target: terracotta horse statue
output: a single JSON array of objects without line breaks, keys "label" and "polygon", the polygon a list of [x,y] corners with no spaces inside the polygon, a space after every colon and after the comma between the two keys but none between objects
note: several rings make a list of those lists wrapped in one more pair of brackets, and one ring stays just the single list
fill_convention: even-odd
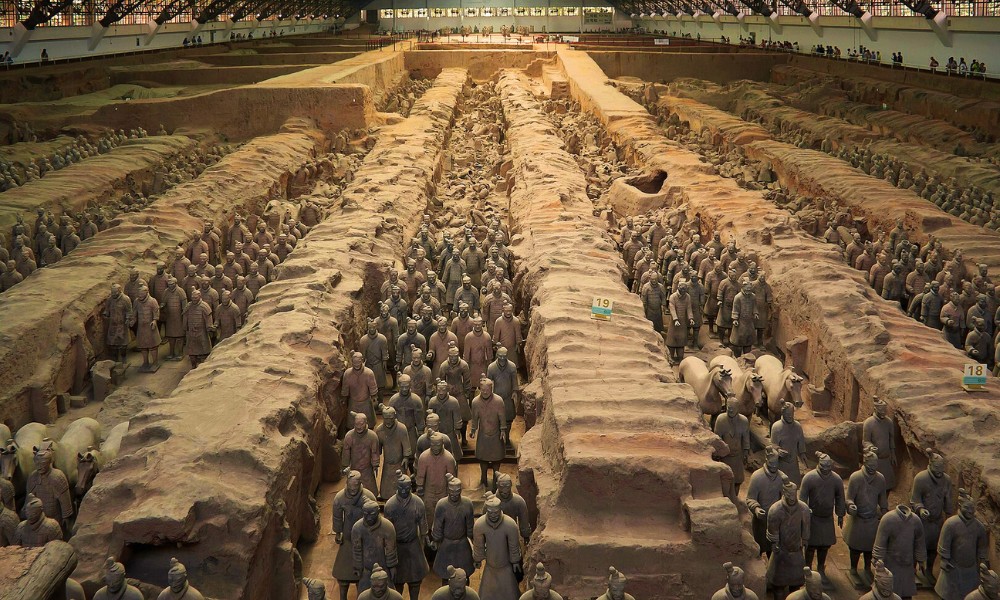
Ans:
[{"label": "terracotta horse statue", "polygon": [[696,357],[688,357],[681,361],[679,368],[680,381],[692,386],[698,399],[698,406],[701,413],[710,417],[711,424],[714,425],[714,420],[724,409],[726,399],[734,394],[732,383],[732,371],[719,365],[711,368],[702,360]]},{"label": "terracotta horse statue", "polygon": [[740,405],[740,413],[749,418],[763,406],[763,377],[753,368],[746,370],[742,370],[734,358],[727,355],[715,356],[710,362],[709,368],[717,366],[730,370],[732,374],[734,393]]},{"label": "terracotta horse statue", "polygon": [[767,403],[767,416],[772,423],[780,418],[784,402],[790,402],[797,408],[803,405],[801,389],[804,378],[798,375],[790,368],[785,368],[780,360],[772,356],[765,355],[758,358],[755,363],[755,369],[763,376],[764,391]]}]

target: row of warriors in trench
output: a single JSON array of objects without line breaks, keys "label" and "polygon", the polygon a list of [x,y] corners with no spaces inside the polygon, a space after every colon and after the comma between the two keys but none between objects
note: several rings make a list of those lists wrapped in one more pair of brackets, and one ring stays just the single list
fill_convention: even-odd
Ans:
[{"label": "row of warriors in trench", "polygon": [[[837,527],[850,553],[850,579],[858,589],[871,588],[873,597],[914,597],[919,579],[945,600],[984,597],[995,586],[995,573],[990,572],[988,531],[976,516],[976,502],[965,489],[954,490],[943,456],[927,448],[928,467],[914,478],[908,501],[890,510],[887,494],[895,487],[897,456],[895,426],[888,404],[875,397],[872,416],[863,422],[862,463],[845,485],[829,455],[816,451],[816,467],[809,470],[803,427],[794,417],[801,400],[784,402],[771,427],[763,466],[752,473],[744,502],[751,515],[753,537],[768,560],[767,584],[775,599],[808,597],[818,600],[833,586],[825,572],[829,549],[838,543]],[[754,260],[738,250],[734,239],[725,248],[717,237],[702,247],[699,236],[700,224],[696,217],[693,223],[662,222],[656,219],[630,219],[621,226],[619,241],[635,290],[641,295],[648,320],[663,333],[663,314],[669,314],[670,324],[666,334],[668,348],[677,362],[683,358],[684,346],[692,345],[711,305],[715,305],[719,340],[737,356],[764,342],[770,316],[773,299],[769,285],[756,270]],[[718,458],[733,471],[732,499],[736,502],[751,453],[750,419],[757,413],[754,405],[749,412],[731,391],[710,421],[729,452]],[[718,269],[729,268],[729,279],[710,282],[711,292],[694,297],[690,290],[698,284],[698,273]],[[662,283],[664,275],[673,287],[669,297]],[[936,577],[933,570],[939,556],[942,560]],[[742,276],[741,284],[724,285]],[[906,239],[897,232],[897,244]],[[695,314],[697,304],[705,309]]]}]

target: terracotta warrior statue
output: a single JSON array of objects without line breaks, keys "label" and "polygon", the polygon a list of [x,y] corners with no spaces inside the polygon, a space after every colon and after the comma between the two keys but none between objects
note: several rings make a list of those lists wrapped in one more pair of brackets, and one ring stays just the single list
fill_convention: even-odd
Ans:
[{"label": "terracotta warrior statue", "polygon": [[204,600],[204,596],[196,589],[189,584],[186,567],[175,558],[171,558],[170,563],[170,568],[168,572],[168,587],[163,590],[158,596],[158,600]]},{"label": "terracotta warrior statue", "polygon": [[536,566],[535,574],[531,581],[531,586],[525,593],[521,595],[519,600],[562,600],[562,596],[551,589],[552,576],[547,571],[543,563],[539,562]]},{"label": "terracotta warrior statue", "polygon": [[451,575],[450,567],[457,566],[469,574],[475,570],[471,542],[473,536],[474,518],[472,501],[462,495],[462,481],[458,478],[452,475],[447,484],[447,496],[437,502],[431,534],[432,548],[437,550],[433,567],[434,572],[446,583]]},{"label": "terracotta warrior statue", "polygon": [[874,566],[874,581],[870,591],[859,599],[862,600],[902,600],[893,590],[893,575],[885,566],[881,560],[876,560]]},{"label": "terracotta warrior statue", "polygon": [[494,480],[499,472],[499,466],[506,454],[505,449],[509,425],[506,421],[504,401],[493,392],[493,382],[484,376],[479,381],[479,395],[473,400],[470,439],[476,439],[478,434],[475,453],[481,469],[481,485],[488,488],[487,471],[492,468]]},{"label": "terracotta warrior statue", "polygon": [[895,425],[893,421],[888,415],[888,405],[876,396],[873,399],[874,413],[863,422],[863,442],[871,443],[878,451],[878,472],[883,475],[887,491],[893,489],[895,482],[894,468],[897,462],[895,447]]},{"label": "terracotta warrior statue", "polygon": [[804,580],[804,560],[803,551],[808,544],[810,537],[810,512],[808,506],[797,498],[798,486],[787,477],[782,484],[782,499],[774,503],[768,511],[767,522],[767,537],[773,547],[767,570],[767,581],[772,590],[775,600],[783,600],[787,594],[787,588],[803,586]]},{"label": "terracotta warrior statue", "polygon": [[[429,541],[429,530],[424,502],[420,497],[412,493],[412,480],[406,475],[397,470],[396,475],[396,494],[385,503],[384,516],[393,524],[396,534],[396,550],[398,561],[395,571],[394,584],[399,591],[406,585],[409,592],[409,600],[418,600],[422,581],[430,571],[423,549]],[[372,572],[372,589],[376,588],[375,570]]]},{"label": "terracotta warrior statue", "polygon": [[377,563],[372,566],[370,581],[370,588],[359,594],[358,600],[402,600],[401,594],[392,587],[389,573]]},{"label": "terracotta warrior statue", "polygon": [[32,494],[42,502],[46,516],[56,520],[64,529],[74,512],[68,481],[64,473],[53,465],[55,457],[55,451],[52,440],[45,438],[34,450],[34,458],[35,470],[28,477],[26,488],[27,493]]},{"label": "terracotta warrior statue", "polygon": [[129,342],[129,326],[132,302],[122,291],[122,287],[118,284],[112,284],[110,296],[106,299],[103,315],[106,321],[107,331],[106,339],[109,350],[113,359],[125,365],[126,360],[126,353]]},{"label": "terracotta warrior statue", "polygon": [[820,574],[811,570],[809,566],[805,566],[803,570],[805,582],[803,587],[793,592],[787,596],[786,600],[831,600],[829,596],[824,592],[824,585]]},{"label": "terracotta warrior statue", "polygon": [[350,583],[357,583],[360,579],[360,573],[355,572],[354,565],[352,532],[355,524],[362,518],[364,505],[368,500],[375,501],[374,494],[363,487],[361,472],[349,471],[344,489],[336,494],[333,505],[333,523],[332,532],[339,547],[333,568],[333,577],[338,580],[341,600],[347,600]]},{"label": "terracotta warrior statue", "polygon": [[497,478],[497,491],[496,496],[500,503],[502,512],[517,523],[519,532],[526,545],[529,541],[532,530],[525,500],[519,495],[513,492],[512,487],[513,483],[510,475],[501,472]]},{"label": "terracotta warrior statue", "polygon": [[303,578],[302,581],[307,591],[307,600],[326,600],[326,590],[325,585],[321,580],[308,578]]},{"label": "terracotta warrior statue", "polygon": [[937,545],[937,549],[942,561],[940,574],[934,590],[944,600],[962,600],[976,589],[979,576],[978,565],[989,561],[989,538],[987,530],[976,516],[975,502],[965,489],[959,489],[959,513],[948,518],[943,525]]},{"label": "terracotta warrior statue", "polygon": [[430,600],[480,600],[478,593],[467,585],[468,581],[465,570],[449,565],[446,571],[447,576],[443,581],[443,585],[435,591]]},{"label": "terracotta warrior statue", "polygon": [[752,282],[748,279],[744,279],[741,283],[741,291],[733,298],[732,311],[732,327],[729,342],[736,358],[751,350],[756,340],[756,330],[755,325],[759,317]]},{"label": "terracotta warrior statue", "polygon": [[691,328],[695,326],[693,302],[689,293],[689,283],[681,280],[676,291],[669,296],[668,307],[670,314],[670,324],[668,328],[666,340],[672,364],[679,364],[683,359]]},{"label": "terracotta warrior statue", "polygon": [[799,497],[811,510],[809,543],[805,553],[805,563],[811,568],[813,556],[817,557],[817,572],[824,586],[831,586],[830,582],[826,575],[826,560],[829,549],[837,540],[834,525],[834,514],[839,527],[843,528],[846,509],[843,480],[833,469],[834,464],[830,456],[822,452],[817,452],[818,465],[816,469],[807,473],[803,478]]},{"label": "terracotta warrior statue", "polygon": [[746,499],[746,505],[752,517],[752,531],[754,539],[758,544],[761,552],[770,557],[772,550],[771,543],[767,534],[767,516],[770,509],[782,496],[783,474],[778,468],[781,451],[777,446],[769,445],[765,448],[765,464],[752,474],[749,482]]},{"label": "terracotta warrior statue", "polygon": [[427,513],[428,525],[433,526],[438,502],[448,494],[448,483],[453,476],[457,476],[457,463],[453,455],[444,448],[446,437],[439,433],[431,434],[429,449],[423,452],[417,461],[416,488],[417,493],[424,502]]},{"label": "terracotta warrior statue", "polygon": [[396,550],[396,533],[392,523],[380,514],[380,506],[376,500],[369,499],[363,503],[363,517],[354,524],[352,531],[353,568],[359,579],[357,586],[360,593],[370,588],[374,565],[385,563],[390,579],[394,579],[398,558]]},{"label": "terracotta warrior statue", "polygon": [[11,536],[10,545],[26,547],[42,547],[50,541],[62,541],[63,535],[59,523],[55,520],[46,516],[40,499],[29,493],[26,498],[24,509],[26,519],[17,525]]},{"label": "terracotta warrior statue", "polygon": [[143,595],[137,588],[126,583],[126,575],[124,567],[120,562],[116,562],[113,557],[108,557],[105,563],[105,580],[106,586],[97,591],[93,600],[143,600]]},{"label": "terracotta warrior statue", "polygon": [[412,472],[412,452],[406,426],[397,421],[395,408],[388,406],[383,408],[382,416],[384,421],[377,426],[375,432],[379,442],[380,450],[383,456],[382,473],[379,483],[379,496],[383,499],[387,499],[395,484],[397,471],[403,471]]},{"label": "terracotta warrior statue", "polygon": [[128,324],[136,331],[136,344],[143,356],[143,362],[138,371],[145,373],[155,372],[158,368],[158,348],[161,342],[159,327],[160,309],[158,301],[150,295],[149,290],[146,286],[140,286],[137,291],[137,296],[133,300],[133,305]]},{"label": "terracotta warrior statue", "polygon": [[795,407],[793,403],[785,401],[782,407],[781,418],[772,425],[770,437],[771,442],[785,452],[779,460],[779,468],[796,484],[801,481],[800,458],[806,451],[805,438],[801,424],[794,418]]},{"label": "terracotta warrior statue", "polygon": [[733,472],[734,496],[738,496],[740,487],[745,479],[745,465],[749,457],[751,446],[749,420],[740,413],[740,402],[734,395],[726,399],[726,413],[715,421],[714,431],[728,447],[728,454],[720,458]]},{"label": "terracotta warrior statue", "polygon": [[184,322],[186,351],[193,369],[204,362],[211,350],[211,342],[210,335],[215,329],[211,306],[202,299],[202,292],[196,289],[191,292],[191,300],[184,309],[183,316]]},{"label": "terracotta warrior statue", "polygon": [[[928,468],[915,476],[912,484],[910,502],[923,525],[923,540],[926,546],[926,563],[923,574],[928,581],[934,583],[932,568],[937,555],[937,542],[945,519],[954,512],[951,477],[945,472],[945,462],[943,457],[929,449],[926,449],[929,460]],[[901,576],[887,561],[898,582]]]},{"label": "terracotta warrior statue", "polygon": [[[438,379],[435,385],[436,393],[428,402],[428,410],[433,411],[439,418],[439,431],[449,438],[449,450],[457,458],[461,458],[463,454],[459,434],[462,430],[464,424],[461,407],[457,399],[450,394],[449,383],[443,379]],[[419,458],[419,452],[414,454]]]},{"label": "terracotta warrior statue", "polygon": [[994,571],[990,569],[987,563],[982,563],[979,567],[980,584],[978,588],[966,596],[966,600],[1000,600],[1000,576]]},{"label": "terracotta warrior statue", "polygon": [[485,562],[479,590],[480,597],[501,600],[516,600],[520,597],[518,583],[523,577],[523,565],[517,525],[511,518],[503,514],[500,499],[487,491],[485,505],[485,514],[475,521],[473,535],[473,559],[477,569]]},{"label": "terracotta warrior statue", "polygon": [[373,494],[378,494],[376,478],[379,467],[379,442],[377,434],[368,428],[368,417],[363,413],[352,413],[354,428],[347,433],[343,441],[341,464],[360,474],[364,487]]},{"label": "terracotta warrior statue", "polygon": [[633,596],[625,592],[625,588],[627,580],[625,576],[613,566],[609,568],[609,574],[607,590],[598,600],[635,600]]},{"label": "terracotta warrior statue", "polygon": [[[849,477],[846,495],[847,511],[846,524],[842,531],[843,538],[850,551],[850,577],[855,585],[863,588],[871,585],[872,574],[871,569],[874,542],[880,519],[888,511],[887,492],[884,476],[877,470],[879,461],[877,448],[866,442],[863,452],[863,465]],[[858,562],[863,554],[865,579],[862,579],[857,570]]]},{"label": "terracotta warrior statue", "polygon": [[730,562],[726,562],[723,566],[727,574],[727,581],[726,586],[714,593],[711,600],[758,600],[757,595],[752,590],[745,588],[745,575],[744,570]]},{"label": "terracotta warrior statue", "polygon": [[882,560],[894,576],[894,592],[904,599],[912,598],[916,594],[915,566],[925,564],[926,556],[926,545],[924,539],[924,529],[920,519],[906,504],[901,504],[894,510],[887,512],[881,519],[876,535],[873,551],[874,558]]},{"label": "terracotta warrior statue", "polygon": [[164,332],[169,344],[169,353],[165,360],[172,361],[178,361],[182,359],[180,352],[183,347],[185,335],[184,320],[184,312],[187,305],[187,296],[183,289],[177,284],[177,280],[172,276],[167,276],[167,286],[162,295],[162,303],[160,309],[160,318],[164,325]]}]

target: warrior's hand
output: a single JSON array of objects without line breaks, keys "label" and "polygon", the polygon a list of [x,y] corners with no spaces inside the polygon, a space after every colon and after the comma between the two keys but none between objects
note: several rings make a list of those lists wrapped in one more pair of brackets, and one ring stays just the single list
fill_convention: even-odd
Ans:
[{"label": "warrior's hand", "polygon": [[673,324],[675,327],[679,327],[680,325],[680,321],[675,319],[673,322]]},{"label": "warrior's hand", "polygon": [[739,320],[735,319],[733,321],[733,328],[739,328]]},{"label": "warrior's hand", "polygon": [[513,569],[513,571],[516,577],[520,577],[523,576],[523,565],[519,563],[516,563],[512,565]]},{"label": "warrior's hand", "polygon": [[942,558],[941,570],[946,572],[950,572],[955,568],[953,563],[950,560]]},{"label": "warrior's hand", "polygon": [[476,430],[471,430],[469,433],[469,439],[473,439],[474,440],[476,436]]},{"label": "warrior's hand", "polygon": [[890,461],[892,466],[896,466],[898,461],[895,452],[891,452],[890,455]]},{"label": "warrior's hand", "polygon": [[343,542],[343,533],[336,533],[335,542],[340,546]]},{"label": "warrior's hand", "polygon": [[926,520],[930,518],[930,514],[928,510],[926,508],[922,508],[920,509],[919,510],[919,514],[921,519]]},{"label": "warrior's hand", "polygon": [[764,519],[766,517],[766,513],[763,508],[759,507],[755,509],[755,514],[756,518],[760,519]]},{"label": "warrior's hand", "polygon": [[847,504],[847,510],[848,514],[852,516],[856,516],[857,515],[857,511],[858,509],[856,504],[852,502],[851,502]]},{"label": "warrior's hand", "polygon": [[843,515],[839,515],[838,518],[838,526],[841,528],[843,528],[844,524],[844,517]]}]

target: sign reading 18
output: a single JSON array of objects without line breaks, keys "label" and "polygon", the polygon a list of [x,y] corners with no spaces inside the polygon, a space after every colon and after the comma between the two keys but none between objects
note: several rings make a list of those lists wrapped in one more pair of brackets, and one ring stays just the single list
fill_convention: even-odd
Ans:
[{"label": "sign reading 18", "polygon": [[964,374],[965,376],[974,377],[983,377],[985,374],[985,365],[981,364],[965,364]]}]

